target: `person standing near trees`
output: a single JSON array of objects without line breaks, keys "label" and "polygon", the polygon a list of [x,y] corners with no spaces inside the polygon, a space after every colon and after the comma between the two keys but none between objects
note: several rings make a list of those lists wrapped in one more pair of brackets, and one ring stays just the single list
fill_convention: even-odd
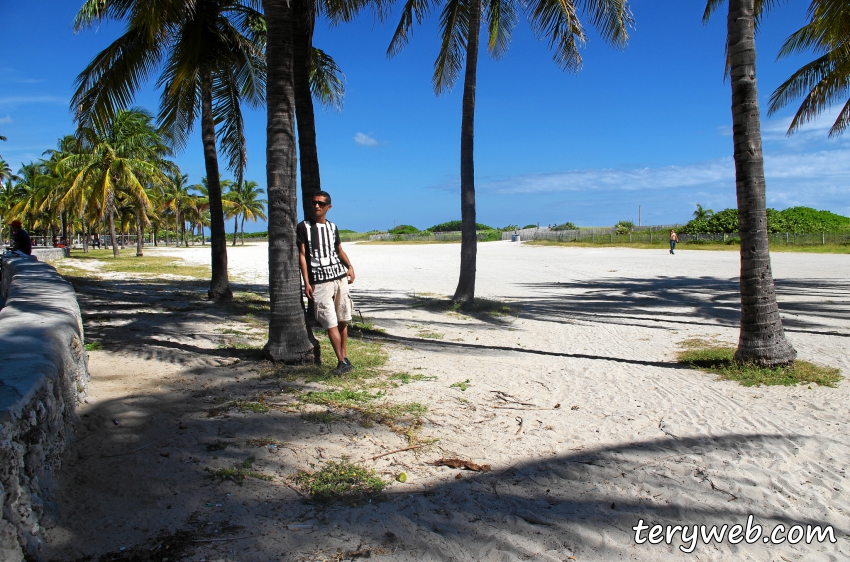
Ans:
[{"label": "person standing near trees", "polygon": [[333,348],[339,363],[334,370],[335,375],[351,372],[354,368],[347,356],[347,325],[352,319],[353,304],[347,286],[355,281],[355,274],[349,258],[342,248],[337,226],[326,219],[326,215],[331,207],[331,197],[326,191],[318,191],[312,196],[313,220],[304,220],[297,225],[296,230],[300,268],[307,298],[315,301],[315,318],[326,329]]},{"label": "person standing near trees", "polygon": [[22,223],[18,220],[15,220],[10,223],[11,229],[11,242],[10,251],[18,251],[23,254],[30,255],[32,254],[32,244],[30,236],[22,227]]},{"label": "person standing near trees", "polygon": [[674,230],[671,230],[670,235],[670,254],[674,254],[674,252],[676,244],[679,240],[678,236]]}]

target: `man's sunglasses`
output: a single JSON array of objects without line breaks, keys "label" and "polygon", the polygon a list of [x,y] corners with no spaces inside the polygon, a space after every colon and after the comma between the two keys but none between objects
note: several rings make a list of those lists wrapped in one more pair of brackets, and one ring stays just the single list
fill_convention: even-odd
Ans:
[{"label": "man's sunglasses", "polygon": [[330,204],[329,203],[325,201],[316,200],[312,201],[312,203],[313,207],[317,205],[322,208],[326,207]]}]

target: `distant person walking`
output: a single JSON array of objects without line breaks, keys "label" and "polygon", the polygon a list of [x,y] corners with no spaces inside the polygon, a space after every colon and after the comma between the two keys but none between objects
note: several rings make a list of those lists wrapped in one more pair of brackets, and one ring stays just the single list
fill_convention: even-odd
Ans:
[{"label": "distant person walking", "polygon": [[674,230],[671,230],[670,235],[670,254],[674,254],[674,252],[676,244],[679,240],[678,236]]},{"label": "distant person walking", "polygon": [[32,254],[32,245],[30,236],[22,227],[22,223],[18,220],[11,221],[11,245],[10,250],[14,252],[17,251],[23,254],[30,255]]},{"label": "distant person walking", "polygon": [[350,373],[354,368],[347,356],[347,324],[352,318],[353,305],[347,286],[355,281],[355,274],[349,258],[343,250],[337,226],[326,219],[326,215],[331,207],[331,197],[326,191],[319,191],[313,195],[312,203],[314,220],[305,220],[298,224],[296,230],[300,266],[307,298],[315,301],[316,320],[326,329],[338,361],[334,374]]}]

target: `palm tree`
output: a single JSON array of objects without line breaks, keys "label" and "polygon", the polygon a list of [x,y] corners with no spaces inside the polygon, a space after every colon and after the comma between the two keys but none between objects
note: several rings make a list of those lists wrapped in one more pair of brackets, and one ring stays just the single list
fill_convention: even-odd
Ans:
[{"label": "palm tree", "polygon": [[144,110],[136,108],[129,110],[120,110],[106,127],[99,125],[80,128],[78,132],[81,142],[81,153],[65,157],[60,164],[70,170],[72,175],[67,190],[60,199],[62,204],[88,194],[87,208],[97,209],[98,219],[108,218],[114,257],[119,256],[114,220],[118,208],[116,196],[125,194],[143,210],[152,207],[144,185],[154,180],[166,181],[164,171],[169,166],[164,159],[170,152],[158,131],[154,128],[152,116]]},{"label": "palm tree", "polygon": [[[255,181],[245,181],[241,191],[233,189],[228,195],[225,202],[227,211],[227,218],[234,217],[237,221],[241,216],[241,244],[244,245],[244,223],[246,219],[255,222],[258,220],[266,220],[265,207],[267,200],[258,198],[264,192]],[[236,241],[236,231],[234,234],[234,246]]]},{"label": "palm tree", "polygon": [[292,5],[293,53],[293,72],[297,135],[301,181],[302,206],[305,218],[313,218],[310,202],[313,194],[321,190],[313,100],[314,95],[324,106],[341,107],[341,101],[344,91],[341,72],[332,58],[322,51],[314,47],[312,41],[316,18],[322,12],[329,12],[336,21],[350,21],[364,3],[360,0],[352,1],[342,4],[329,2],[325,0],[295,0]]},{"label": "palm tree", "polygon": [[[738,347],[735,356],[737,362],[746,362],[768,367],[792,364],[797,353],[785,338],[776,299],[769,252],[765,195],[765,186],[756,72],[755,29],[757,21],[769,2],[758,0],[728,0],[729,6],[727,29],[727,60],[732,92],[733,137],[739,224],[741,239],[741,323]],[[709,0],[704,15],[705,22],[723,0]]]},{"label": "palm tree", "polygon": [[[526,11],[533,30],[540,39],[547,39],[554,52],[554,61],[562,70],[577,72],[581,66],[579,47],[585,43],[586,36],[577,16],[579,7],[606,41],[614,46],[624,47],[628,38],[628,28],[633,22],[627,0],[531,0],[527,3],[516,0],[445,0],[440,20],[441,44],[432,81],[436,95],[450,90],[458,79],[465,58],[466,63],[462,107],[461,140],[461,203],[462,235],[460,276],[453,300],[458,303],[470,302],[474,299],[477,254],[473,148],[474,144],[474,118],[479,38],[482,15],[488,31],[488,49],[494,58],[499,58],[506,52],[513,28],[522,9]],[[388,50],[388,56],[393,57],[405,46],[409,38],[414,19],[420,23],[437,3],[426,0],[406,0],[400,21]]]},{"label": "palm tree", "polygon": [[701,204],[697,203],[696,205],[696,209],[693,213],[693,217],[698,220],[705,220],[711,218],[714,214],[713,209],[705,209]]},{"label": "palm tree", "polygon": [[216,143],[217,139],[231,169],[241,178],[246,162],[245,138],[240,103],[245,102],[257,107],[263,104],[265,85],[265,62],[261,46],[263,33],[258,0],[161,0],[153,3],[143,0],[87,0],[77,16],[75,25],[78,30],[108,19],[128,20],[127,31],[97,56],[77,78],[77,90],[71,103],[81,123],[103,121],[130,102],[139,86],[158,68],[162,68],[157,84],[163,87],[159,117],[162,126],[168,130],[176,147],[183,148],[192,130],[196,116],[200,116],[206,174],[209,179],[209,196],[211,219],[212,277],[208,296],[215,300],[232,298],[228,277],[225,231]]},{"label": "palm tree", "polygon": [[269,208],[269,281],[270,303],[269,339],[262,352],[266,358],[287,363],[305,363],[313,361],[315,357],[305,321],[301,289],[301,280],[295,236],[297,219],[296,142],[293,118],[294,112],[293,44],[292,11],[288,0],[262,0],[268,31],[267,53],[268,71],[267,179]]},{"label": "palm tree", "polygon": [[[808,11],[809,23],[793,34],[784,42],[779,54],[780,59],[812,49],[821,56],[803,66],[773,92],[770,99],[769,116],[802,96],[805,96],[788,129],[789,135],[820,114],[829,106],[846,98],[850,87],[850,5],[844,0],[813,0]],[[844,105],[829,132],[830,137],[840,134],[850,125],[850,99]]]}]

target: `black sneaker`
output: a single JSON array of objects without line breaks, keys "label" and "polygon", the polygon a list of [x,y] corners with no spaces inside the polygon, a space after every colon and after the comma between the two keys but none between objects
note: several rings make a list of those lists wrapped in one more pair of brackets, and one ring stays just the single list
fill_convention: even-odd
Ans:
[{"label": "black sneaker", "polygon": [[339,361],[337,367],[333,371],[334,374],[339,375],[345,374],[350,372],[354,370],[354,367],[350,364],[343,361]]},{"label": "black sneaker", "polygon": [[353,366],[353,365],[348,357],[344,357],[343,361],[350,366],[354,367]]}]

